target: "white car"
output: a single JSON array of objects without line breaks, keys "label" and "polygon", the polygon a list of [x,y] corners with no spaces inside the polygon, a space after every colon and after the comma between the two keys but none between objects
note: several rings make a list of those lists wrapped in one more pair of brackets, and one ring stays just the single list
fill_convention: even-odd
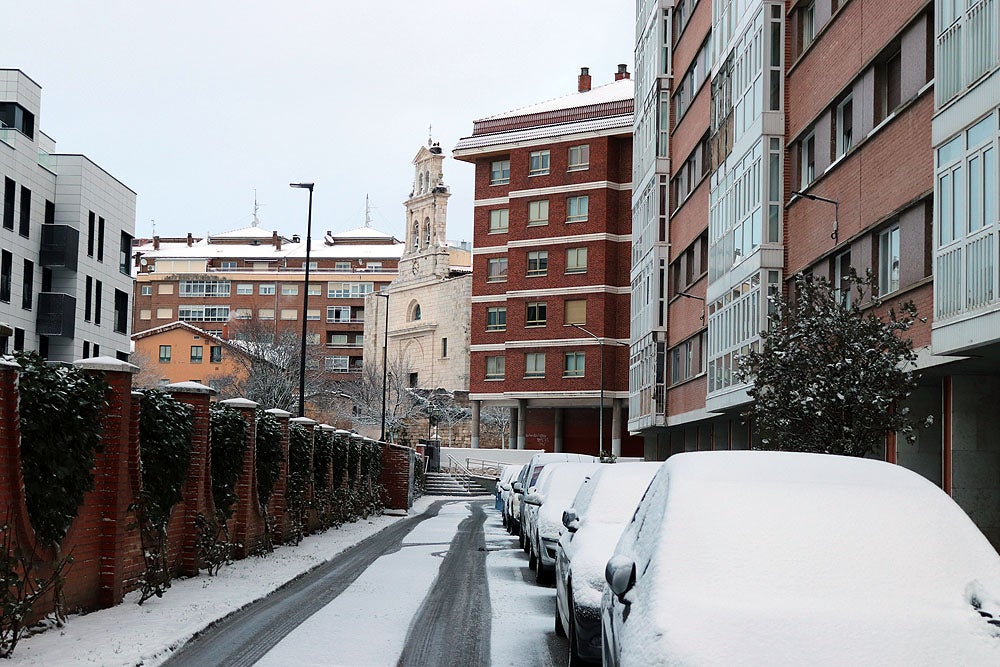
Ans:
[{"label": "white car", "polygon": [[900,665],[1000,666],[1000,555],[953,500],[926,479],[902,467],[875,460],[821,454],[751,451],[686,452],[669,458],[654,478],[608,563],[602,605],[603,655],[605,665]]},{"label": "white car", "polygon": [[[598,457],[571,453],[557,453],[541,452],[532,457],[519,479],[520,488],[515,487],[515,493],[520,494],[519,500],[519,507],[516,513],[519,522],[520,516],[524,510],[524,504],[523,497],[525,493],[530,493],[536,484],[539,477],[547,464],[559,462],[592,462],[599,461]],[[519,530],[522,548],[528,551],[528,544],[523,530]]]},{"label": "white car", "polygon": [[524,466],[516,465],[508,465],[504,467],[497,482],[497,491],[499,507],[502,513],[502,521],[504,528],[508,527],[509,515],[509,499],[513,492],[512,485]]},{"label": "white car", "polygon": [[601,661],[601,599],[604,586],[605,567],[623,530],[633,515],[640,500],[653,477],[662,465],[658,462],[635,462],[601,466],[580,488],[570,507],[564,512],[562,520],[566,529],[559,539],[556,555],[556,588],[557,598],[555,627],[557,635],[569,637],[570,665]]}]

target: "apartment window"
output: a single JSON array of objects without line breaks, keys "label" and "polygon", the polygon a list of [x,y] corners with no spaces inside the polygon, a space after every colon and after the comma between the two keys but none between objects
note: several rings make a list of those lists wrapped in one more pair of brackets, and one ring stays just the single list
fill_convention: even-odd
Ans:
[{"label": "apartment window", "polygon": [[11,287],[12,277],[13,255],[8,251],[4,250],[0,252],[0,301],[9,303],[11,299]]},{"label": "apartment window", "polygon": [[487,282],[505,282],[507,278],[508,259],[506,257],[488,258],[488,267]]},{"label": "apartment window", "polygon": [[222,346],[218,345],[210,346],[210,363],[221,363],[222,359]]},{"label": "apartment window", "polygon": [[90,357],[90,341],[83,341],[82,350],[82,358],[86,359]]},{"label": "apartment window", "polygon": [[528,203],[528,226],[532,226],[547,225],[549,220],[549,200],[542,200],[532,201]]},{"label": "apartment window", "polygon": [[333,333],[327,333],[327,346],[342,347],[348,345],[348,335],[345,333],[341,334]]},{"label": "apartment window", "polygon": [[226,271],[236,270],[238,266],[238,261],[230,261],[224,260],[220,262],[220,269]]},{"label": "apartment window", "polygon": [[105,228],[105,218],[98,216],[98,223],[97,246],[96,250],[97,252],[97,259],[99,262],[103,262],[104,254]]},{"label": "apartment window", "polygon": [[547,306],[546,302],[529,302],[526,306],[526,314],[525,327],[540,327],[546,325],[547,315]]},{"label": "apartment window", "polygon": [[190,346],[190,362],[200,364],[203,360],[203,346]]},{"label": "apartment window", "polygon": [[237,284],[236,289],[236,295],[253,295],[253,284]]},{"label": "apartment window", "polygon": [[801,50],[804,51],[811,43],[814,39],[815,35],[815,2],[810,2],[802,7],[799,11],[801,40]]},{"label": "apartment window", "polygon": [[506,331],[506,306],[501,307],[489,307],[487,310],[487,316],[486,331]]},{"label": "apartment window", "polygon": [[490,185],[497,185],[508,184],[510,179],[510,160],[500,160],[491,162]]},{"label": "apartment window", "polygon": [[101,324],[102,316],[103,284],[101,280],[95,280],[94,287],[94,324],[99,326]]},{"label": "apartment window", "polygon": [[362,298],[374,290],[374,283],[370,282],[328,282],[327,294],[328,298]]},{"label": "apartment window", "polygon": [[15,200],[16,184],[12,179],[5,177],[3,223],[5,229],[14,230],[14,225]]},{"label": "apartment window", "polygon": [[284,321],[290,321],[297,320],[297,309],[280,309],[280,319]]},{"label": "apartment window", "polygon": [[169,363],[171,360],[171,355],[172,349],[171,345],[159,345],[159,363]]},{"label": "apartment window", "polygon": [[253,318],[252,309],[248,308],[237,308],[234,315],[235,319],[240,320],[248,320]]},{"label": "apartment window", "polygon": [[852,298],[850,278],[851,258],[851,253],[848,251],[837,255],[834,259],[834,287],[837,291],[838,299],[845,307],[850,307]]},{"label": "apartment window", "polygon": [[139,309],[139,319],[142,320],[147,321],[152,319],[152,309]]},{"label": "apartment window", "polygon": [[263,320],[274,320],[275,316],[275,313],[274,309],[258,309],[258,319]]},{"label": "apartment window", "polygon": [[569,325],[581,325],[586,324],[586,299],[571,299],[564,302],[564,324]]},{"label": "apartment window", "polygon": [[351,267],[350,262],[339,261],[335,263],[335,270],[339,272],[351,272]]},{"label": "apartment window", "polygon": [[[13,350],[18,351],[24,351],[24,343],[25,333],[24,329],[19,328],[15,328],[14,331]],[[94,347],[95,351],[94,356],[98,356],[98,352],[99,348],[96,344]]]},{"label": "apartment window", "polygon": [[508,232],[509,224],[509,209],[496,209],[489,212],[489,233],[504,233]]},{"label": "apartment window", "polygon": [[545,376],[545,353],[526,353],[525,358],[525,378],[535,377],[540,378]]},{"label": "apartment window", "polygon": [[286,284],[281,285],[281,294],[284,296],[297,296],[299,293],[299,288],[297,284]]},{"label": "apartment window", "polygon": [[33,277],[34,265],[31,260],[23,259],[22,290],[22,308],[28,310],[32,309],[33,301]]},{"label": "apartment window", "polygon": [[349,322],[351,319],[351,310],[350,306],[344,307],[329,306],[331,307],[327,307],[327,322]]},{"label": "apartment window", "polygon": [[140,296],[152,296],[152,285],[140,285]]},{"label": "apartment window", "polygon": [[89,276],[85,276],[85,290],[84,313],[84,321],[91,321],[93,292],[93,279]]},{"label": "apartment window", "polygon": [[694,339],[690,339],[670,350],[670,362],[671,384],[676,384],[688,380],[696,374],[696,367],[694,363]]},{"label": "apartment window", "polygon": [[307,311],[307,315],[306,319],[309,321],[321,321],[321,311],[318,309],[310,309]]},{"label": "apartment window", "polygon": [[566,222],[578,222],[587,220],[589,212],[589,196],[576,196],[567,198],[567,213]]},{"label": "apartment window", "polygon": [[231,283],[226,279],[221,280],[203,279],[201,280],[180,280],[178,287],[178,293],[180,297],[193,297],[197,298],[210,297],[229,297],[231,290]]},{"label": "apartment window", "polygon": [[884,231],[879,236],[879,281],[878,286],[880,295],[888,294],[899,289],[900,266],[900,255],[899,226],[896,225]]},{"label": "apartment window", "polygon": [[325,369],[329,371],[338,372],[348,372],[349,360],[349,356],[330,356],[325,358]]},{"label": "apartment window", "polygon": [[445,336],[441,341],[441,358],[448,358],[448,340]]},{"label": "apartment window", "polygon": [[322,296],[323,290],[322,284],[316,284],[310,283],[307,292],[309,296]]},{"label": "apartment window", "polygon": [[174,293],[174,285],[171,283],[160,283],[157,288],[157,293],[161,295],[169,295]]},{"label": "apartment window", "polygon": [[527,254],[527,276],[543,276],[547,274],[548,251],[529,251]]},{"label": "apartment window", "polygon": [[582,352],[569,352],[564,354],[564,362],[563,377],[583,377],[585,372],[585,354]]},{"label": "apartment window", "polygon": [[258,287],[258,295],[276,295],[276,288],[275,284],[260,284]]},{"label": "apartment window", "polygon": [[[49,200],[45,200],[44,220],[44,224],[55,224],[55,203]],[[131,237],[129,237],[130,241],[128,247],[130,250],[131,246]]]},{"label": "apartment window", "polygon": [[568,171],[584,170],[589,169],[589,145],[582,145],[578,146],[573,146],[569,148],[568,163]]},{"label": "apartment window", "polygon": [[572,273],[585,273],[587,270],[587,247],[580,247],[578,248],[568,248],[566,252],[566,267],[565,272],[569,274]]},{"label": "apartment window", "polygon": [[20,188],[20,207],[19,234],[24,237],[29,237],[30,231],[31,190],[23,186]]},{"label": "apartment window", "polygon": [[800,141],[800,185],[803,189],[810,184],[815,178],[815,134],[811,130],[808,135]]},{"label": "apartment window", "polygon": [[114,289],[114,331],[118,333],[127,333],[129,308],[128,295],[125,291]]},{"label": "apartment window", "polygon": [[501,355],[497,356],[487,356],[485,359],[486,368],[485,373],[485,379],[490,380],[503,380],[505,377],[505,357]]},{"label": "apartment window", "polygon": [[550,172],[550,150],[543,150],[541,151],[534,151],[529,154],[529,176],[544,175]]},{"label": "apartment window", "polygon": [[842,156],[850,150],[853,145],[853,98],[849,96],[837,106],[835,118],[836,134],[836,157]]},{"label": "apartment window", "polygon": [[896,50],[892,55],[876,68],[876,122],[883,120],[896,110],[901,105],[901,50]]},{"label": "apartment window", "polygon": [[156,308],[156,319],[173,319],[173,310],[170,308]]}]

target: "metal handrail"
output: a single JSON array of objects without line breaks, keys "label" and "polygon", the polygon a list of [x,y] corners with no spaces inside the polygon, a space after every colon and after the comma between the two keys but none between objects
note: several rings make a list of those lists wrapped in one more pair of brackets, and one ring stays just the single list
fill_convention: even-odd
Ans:
[{"label": "metal handrail", "polygon": [[465,459],[466,463],[466,468],[471,471],[475,463],[482,475],[487,475],[487,468],[491,470],[490,474],[494,474],[498,476],[503,466],[510,464],[493,460],[473,458],[468,457]]}]

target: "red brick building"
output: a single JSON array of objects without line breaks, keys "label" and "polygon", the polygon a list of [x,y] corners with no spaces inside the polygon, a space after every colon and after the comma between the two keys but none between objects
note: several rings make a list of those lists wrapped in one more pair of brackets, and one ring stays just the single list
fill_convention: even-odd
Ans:
[{"label": "red brick building", "polygon": [[633,84],[623,64],[612,83],[592,89],[588,69],[581,70],[577,93],[475,121],[472,135],[461,140],[454,150],[454,158],[475,164],[475,195],[470,390],[473,407],[473,447],[478,445],[482,409],[511,409],[511,447],[586,453],[641,455],[640,443],[624,434],[628,382],[629,268],[633,101]]}]

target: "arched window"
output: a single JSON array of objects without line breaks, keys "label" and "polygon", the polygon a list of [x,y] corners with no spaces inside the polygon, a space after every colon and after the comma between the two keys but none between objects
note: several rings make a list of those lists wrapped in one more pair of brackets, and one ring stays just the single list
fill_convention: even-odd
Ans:
[{"label": "arched window", "polygon": [[408,321],[419,321],[421,318],[421,310],[420,305],[416,301],[412,301],[409,306]]},{"label": "arched window", "polygon": [[428,172],[424,170],[423,178],[424,186],[423,191],[425,192],[430,189],[430,177]]},{"label": "arched window", "polygon": [[412,236],[412,249],[416,251],[419,247],[420,233],[419,226],[419,222],[415,219],[413,223]]},{"label": "arched window", "polygon": [[425,222],[425,238],[424,243],[425,247],[429,247],[431,243],[431,226],[430,219],[426,217]]},{"label": "arched window", "polygon": [[420,304],[416,305],[414,309],[413,318],[415,321],[419,321],[421,318],[421,310],[419,305]]}]

